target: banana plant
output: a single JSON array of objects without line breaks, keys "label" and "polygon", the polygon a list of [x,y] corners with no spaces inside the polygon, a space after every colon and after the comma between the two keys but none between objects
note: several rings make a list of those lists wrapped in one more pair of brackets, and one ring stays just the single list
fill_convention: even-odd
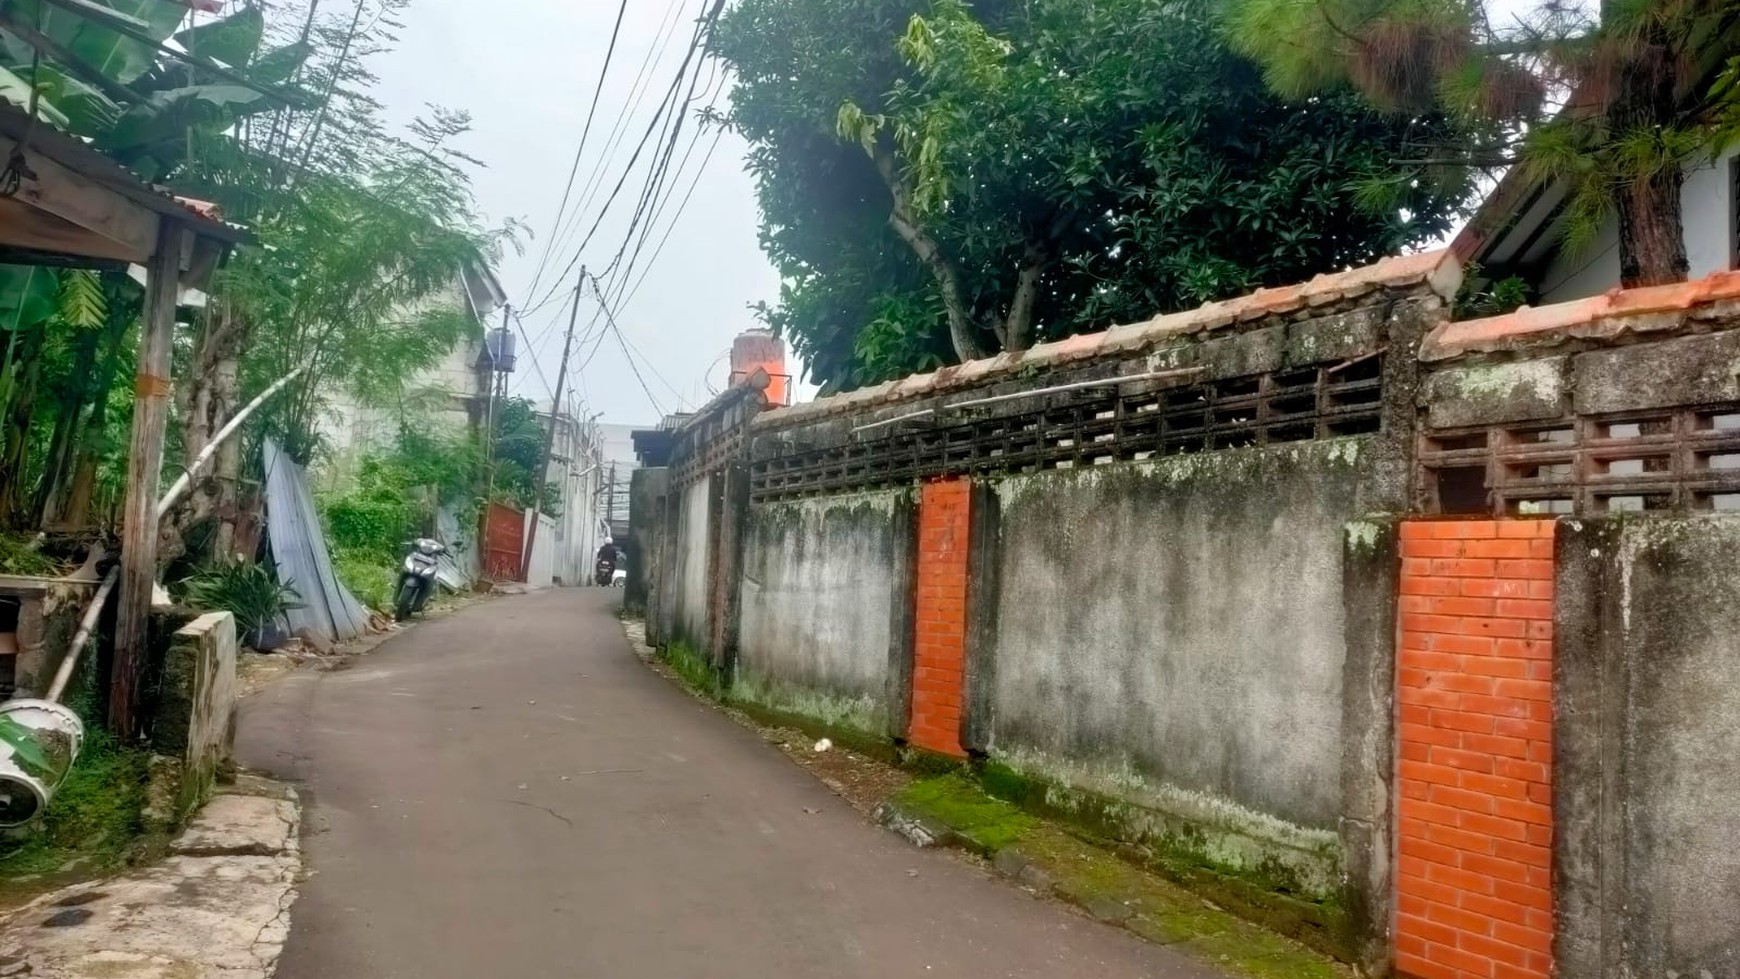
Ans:
[{"label": "banana plant", "polygon": [[[276,107],[280,102],[259,90],[286,82],[309,55],[304,43],[262,49],[266,21],[260,8],[250,4],[225,17],[181,29],[187,8],[164,0],[80,0],[81,4],[106,10],[126,21],[127,31],[99,17],[69,12],[59,0],[0,0],[0,96],[25,105],[34,82],[39,113],[49,121],[82,137],[150,181],[166,180],[175,166],[188,159],[191,142],[229,130],[244,117]],[[161,44],[170,40],[201,63],[167,55]]]}]

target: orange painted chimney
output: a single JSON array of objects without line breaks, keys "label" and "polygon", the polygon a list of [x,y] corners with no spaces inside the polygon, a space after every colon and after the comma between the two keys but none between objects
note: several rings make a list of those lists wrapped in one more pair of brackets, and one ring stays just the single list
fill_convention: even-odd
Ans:
[{"label": "orange painted chimney", "polygon": [[764,370],[771,380],[764,393],[769,403],[776,406],[787,405],[791,379],[787,371],[784,342],[769,331],[761,329],[752,329],[734,338],[730,355],[730,384],[736,385],[749,377],[758,368]]}]

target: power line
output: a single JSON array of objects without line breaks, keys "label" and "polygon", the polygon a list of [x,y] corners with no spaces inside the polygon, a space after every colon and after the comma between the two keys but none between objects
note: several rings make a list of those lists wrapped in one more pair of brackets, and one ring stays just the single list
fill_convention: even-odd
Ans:
[{"label": "power line", "polygon": [[641,373],[611,310],[606,302],[597,278],[593,276],[594,293],[606,322],[609,331],[615,335],[631,370],[646,396],[661,417],[666,413],[659,401],[652,393]]},{"label": "power line", "polygon": [[569,217],[568,223],[554,238],[557,252],[561,252],[572,239],[602,184],[604,174],[614,159],[628,120],[638,113],[646,92],[645,85],[663,58],[682,10],[687,6],[688,0],[671,0],[658,34],[650,46],[608,135],[583,189],[581,203]]},{"label": "power line", "polygon": [[[710,160],[724,133],[724,129],[719,127],[703,159],[683,197],[641,274],[627,290],[625,296],[620,289],[614,303],[619,307],[626,306],[634,297],[664,249],[694,194]],[[659,215],[655,214],[653,221],[657,221]]]},{"label": "power line", "polygon": [[[637,223],[640,232],[620,277],[621,285],[625,286],[673,193],[665,189],[667,178],[674,184],[686,170],[691,156],[705,129],[697,126],[673,174],[670,165],[683,120],[687,117],[689,106],[694,103],[693,91],[695,86],[691,83],[690,93],[676,127],[671,132],[664,157],[656,174],[651,174],[627,236],[610,266],[614,270],[635,233]],[[710,113],[716,104],[722,89],[714,84],[720,77],[716,75],[709,82],[708,106],[702,113]]]},{"label": "power line", "polygon": [[[698,23],[688,49],[662,101],[659,109],[643,134],[624,170],[574,254],[560,278],[564,278],[578,265],[587,245],[596,233],[634,169],[636,163],[663,121],[668,122],[665,116],[675,108],[676,94],[689,74],[690,66],[710,36],[711,29],[723,8],[724,0],[713,0],[706,14]],[[531,306],[534,311],[549,302],[552,296],[545,296]],[[636,218],[631,222],[628,237],[632,238],[640,216],[638,208]],[[661,162],[667,168],[670,154],[668,150]],[[691,96],[695,79],[690,79]],[[672,130],[672,149],[676,130]]]},{"label": "power line", "polygon": [[612,30],[605,57],[601,67],[559,207],[531,285],[527,294],[535,293],[548,263],[555,237],[563,222],[598,105],[601,99],[604,83],[611,64],[629,0],[621,0]]}]

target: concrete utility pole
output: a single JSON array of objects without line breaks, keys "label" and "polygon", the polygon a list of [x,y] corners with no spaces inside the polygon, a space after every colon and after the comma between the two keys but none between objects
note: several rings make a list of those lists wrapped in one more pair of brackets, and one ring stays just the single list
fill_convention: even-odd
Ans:
[{"label": "concrete utility pole", "polygon": [[[493,490],[495,477],[494,464],[494,453],[496,441],[495,424],[495,414],[498,389],[504,386],[506,375],[498,369],[497,359],[500,354],[498,350],[490,355],[490,385],[487,404],[485,427],[486,504],[493,500]],[[511,303],[503,306],[502,332],[505,341],[512,312]],[[488,340],[486,336],[486,351]]]},{"label": "concrete utility pole", "polygon": [[527,533],[519,574],[520,580],[529,584],[530,567],[539,527],[539,510],[544,486],[547,485],[548,468],[561,411],[562,397],[583,288],[587,274],[586,269],[582,267],[575,287],[571,312],[566,331],[556,387],[551,403],[550,415],[542,456],[535,475],[532,509],[534,519]]},{"label": "concrete utility pole", "polygon": [[609,467],[607,489],[606,512],[606,524],[614,535],[615,513],[616,466],[613,461]]}]

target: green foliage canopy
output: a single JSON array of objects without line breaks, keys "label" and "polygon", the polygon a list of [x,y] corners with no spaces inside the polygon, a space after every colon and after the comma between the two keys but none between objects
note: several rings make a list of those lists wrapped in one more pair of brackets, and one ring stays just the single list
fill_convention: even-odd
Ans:
[{"label": "green foliage canopy", "polygon": [[1393,177],[1392,160],[1414,141],[1447,136],[1454,125],[1436,112],[1401,118],[1375,111],[1347,92],[1290,100],[1271,93],[1256,66],[1226,49],[1207,4],[1193,0],[987,0],[970,8],[956,0],[742,0],[719,22],[714,48],[738,75],[728,122],[748,137],[763,219],[761,241],[785,277],[779,304],[762,311],[829,387],[854,386],[968,357],[1126,322],[1368,261],[1443,233],[1470,194],[1469,181],[1411,182],[1371,206],[1367,186]]}]

